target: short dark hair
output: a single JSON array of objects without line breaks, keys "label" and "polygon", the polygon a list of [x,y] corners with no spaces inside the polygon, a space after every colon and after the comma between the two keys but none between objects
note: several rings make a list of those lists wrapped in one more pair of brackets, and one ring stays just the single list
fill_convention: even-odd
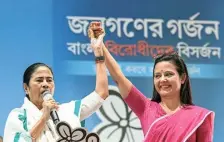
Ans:
[{"label": "short dark hair", "polygon": [[[191,91],[191,89],[189,77],[186,65],[184,61],[176,52],[171,52],[173,53],[167,53],[159,55],[160,56],[155,57],[155,61],[153,71],[153,82],[154,80],[154,72],[156,64],[163,61],[169,61],[176,66],[176,69],[180,77],[181,76],[184,74],[186,75],[186,79],[184,83],[184,84],[181,85],[180,96],[180,100],[182,104],[189,105],[193,105]],[[161,102],[161,98],[159,94],[156,90],[154,84],[153,90],[153,94],[152,101],[159,102],[157,103]]]},{"label": "short dark hair", "polygon": [[[38,68],[43,66],[48,68],[51,72],[53,75],[53,72],[51,68],[52,67],[50,67],[47,65],[43,63],[37,62],[38,63],[31,64],[25,71],[23,77],[23,83],[27,84],[28,87],[29,85],[29,83],[32,75],[36,70]],[[26,96],[29,100],[29,97],[26,93]]]}]

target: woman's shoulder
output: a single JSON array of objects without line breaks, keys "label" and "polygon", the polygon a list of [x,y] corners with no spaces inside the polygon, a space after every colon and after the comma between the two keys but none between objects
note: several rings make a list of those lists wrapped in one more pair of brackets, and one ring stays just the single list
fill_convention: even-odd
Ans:
[{"label": "woman's shoulder", "polygon": [[207,109],[207,108],[196,105],[189,105],[185,106],[186,111],[187,110],[190,110],[195,112],[208,113],[215,113],[211,110]]},{"label": "woman's shoulder", "polygon": [[26,111],[25,109],[21,107],[22,108],[15,108],[10,111],[9,116],[14,116],[19,114],[23,114],[27,112]]},{"label": "woman's shoulder", "polygon": [[197,105],[186,105],[186,108],[192,109],[203,110],[209,110],[205,108]]},{"label": "woman's shoulder", "polygon": [[15,108],[11,110],[7,118],[6,124],[16,124],[21,121],[24,120],[26,120],[26,110],[23,108]]}]

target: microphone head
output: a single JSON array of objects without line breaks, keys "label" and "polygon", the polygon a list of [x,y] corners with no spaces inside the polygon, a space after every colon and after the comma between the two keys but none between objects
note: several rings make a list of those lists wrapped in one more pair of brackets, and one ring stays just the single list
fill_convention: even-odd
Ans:
[{"label": "microphone head", "polygon": [[44,101],[51,99],[52,99],[52,95],[50,91],[48,90],[45,91],[41,94]]}]

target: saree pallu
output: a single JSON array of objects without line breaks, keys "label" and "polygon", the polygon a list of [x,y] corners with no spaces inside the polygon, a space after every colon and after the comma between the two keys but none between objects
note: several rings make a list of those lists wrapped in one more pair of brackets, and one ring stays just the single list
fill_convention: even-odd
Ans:
[{"label": "saree pallu", "polygon": [[[197,129],[201,126],[206,119],[209,124],[210,122],[210,126],[213,126],[214,120],[214,112],[205,109],[200,107],[194,106],[188,106],[186,107],[181,109],[175,113],[171,115],[165,115],[157,119],[151,124],[147,133],[146,133],[144,142],[177,142],[196,141],[196,136],[198,140],[199,139],[204,139],[197,136],[196,135],[195,140],[190,138],[195,134],[196,134]],[[211,136],[210,138],[205,141],[207,142],[211,142],[213,138]],[[214,127],[211,127],[211,132],[213,132]],[[199,135],[202,136],[204,135]]]}]

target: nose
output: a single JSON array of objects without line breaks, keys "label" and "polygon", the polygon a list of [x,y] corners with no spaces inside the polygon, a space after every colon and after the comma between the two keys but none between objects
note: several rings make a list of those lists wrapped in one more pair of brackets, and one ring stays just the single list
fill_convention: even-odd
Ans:
[{"label": "nose", "polygon": [[159,80],[163,82],[167,81],[167,79],[163,74],[161,77],[161,80]]},{"label": "nose", "polygon": [[45,89],[48,89],[49,87],[48,83],[45,79],[42,83],[42,87]]}]

